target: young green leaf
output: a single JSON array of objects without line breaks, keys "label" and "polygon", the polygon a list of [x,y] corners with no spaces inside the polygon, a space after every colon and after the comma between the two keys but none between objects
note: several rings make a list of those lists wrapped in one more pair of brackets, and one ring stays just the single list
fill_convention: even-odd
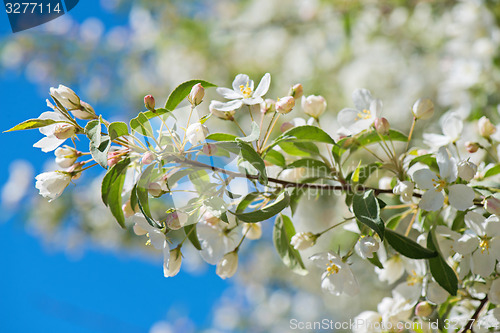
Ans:
[{"label": "young green leaf", "polygon": [[264,156],[264,160],[277,166],[279,166],[283,168],[286,167],[286,161],[283,155],[279,152],[275,150],[271,150],[267,152],[268,153]]},{"label": "young green leaf", "polygon": [[375,266],[381,269],[384,269],[384,267],[382,263],[381,263],[379,258],[377,252],[373,252],[373,257],[371,258],[367,258],[367,260]]},{"label": "young green leaf", "polygon": [[108,127],[108,133],[110,137],[111,141],[121,136],[128,135],[128,127],[126,123],[122,122],[112,122]]},{"label": "young green leaf", "polygon": [[191,80],[183,83],[176,87],[169,97],[165,105],[165,109],[172,111],[188,96],[193,86],[199,83],[205,88],[216,87],[216,85],[212,83],[202,80]]},{"label": "young green leaf", "polygon": [[500,173],[500,165],[495,165],[495,166],[489,169],[485,172],[484,178],[487,178],[496,175]]},{"label": "young green leaf", "polygon": [[287,131],[274,140],[267,148],[266,151],[270,150],[273,147],[283,141],[304,142],[320,142],[330,144],[335,144],[335,141],[325,132],[321,129],[315,126],[305,125],[301,126],[295,127]]},{"label": "young green leaf", "polygon": [[300,275],[305,275],[309,272],[306,269],[299,252],[293,248],[290,243],[292,238],[296,233],[292,222],[290,218],[282,214],[280,214],[276,219],[273,231],[273,241],[276,249],[284,264],[296,273]]},{"label": "young green leaf", "polygon": [[200,242],[197,235],[196,224],[196,223],[188,225],[187,225],[183,228],[185,233],[193,246],[198,250],[201,251],[202,249]]},{"label": "young green leaf", "polygon": [[213,134],[209,134],[206,138],[206,140],[221,141],[236,141],[234,140],[238,137],[235,135],[224,133],[211,133]]},{"label": "young green leaf", "polygon": [[130,163],[130,159],[126,158],[113,166],[106,174],[102,182],[101,189],[101,195],[103,203],[110,208],[110,210],[113,215],[122,228],[125,228],[125,221],[124,214],[122,210],[122,192],[127,168]]},{"label": "young green leaf", "polygon": [[385,227],[383,222],[380,217],[380,208],[377,199],[374,194],[373,189],[368,191],[360,194],[354,194],[352,201],[352,205],[354,214],[357,220],[362,223],[369,227],[376,232],[380,237],[382,241],[384,239],[384,235]]},{"label": "young green leaf", "polygon": [[258,171],[259,175],[259,180],[262,184],[267,185],[267,176],[264,162],[258,153],[254,149],[253,147],[246,143],[241,141],[237,142],[230,142],[224,141],[215,143],[217,146],[222,148],[232,153],[240,155],[244,161],[247,161],[254,168]]},{"label": "young green leaf", "polygon": [[280,212],[288,206],[290,198],[286,191],[281,194],[281,195],[277,197],[273,203],[266,206],[257,210],[252,212],[242,213],[235,212],[234,215],[242,221],[251,223],[263,221],[268,219],[274,216]]},{"label": "young green leaf", "polygon": [[388,243],[397,251],[403,255],[409,258],[416,259],[421,259],[432,258],[437,256],[437,252],[423,247],[414,241],[390,229],[385,229],[385,237]]},{"label": "young green leaf", "polygon": [[[145,136],[153,137],[153,130],[149,121],[150,118],[147,117],[144,112],[140,112],[136,117],[130,120],[130,127],[132,131],[136,131]],[[150,112],[152,111],[147,111]]]},{"label": "young green leaf", "polygon": [[436,257],[428,259],[430,270],[432,275],[438,284],[450,293],[451,295],[456,296],[458,288],[458,280],[455,271],[447,264],[440,251],[439,246],[435,237],[435,233],[434,228],[428,233],[427,244],[427,248],[435,251],[439,254]]},{"label": "young green leaf", "polygon": [[248,136],[244,137],[237,138],[237,140],[240,140],[246,142],[251,142],[256,141],[259,137],[260,133],[260,129],[259,125],[255,122],[252,122],[251,127],[251,132]]},{"label": "young green leaf", "polygon": [[35,129],[43,127],[54,124],[55,123],[62,122],[64,121],[57,121],[50,119],[29,119],[15,126],[8,130],[4,131],[5,132],[18,131],[20,130]]}]

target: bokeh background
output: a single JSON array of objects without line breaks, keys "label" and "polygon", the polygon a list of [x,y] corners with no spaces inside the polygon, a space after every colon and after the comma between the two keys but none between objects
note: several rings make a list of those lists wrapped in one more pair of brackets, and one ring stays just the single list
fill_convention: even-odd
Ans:
[{"label": "bokeh background", "polygon": [[[168,1],[86,0],[80,2],[70,13],[39,27],[12,35],[6,14],[0,9],[0,89],[3,131],[28,118],[34,118],[47,109],[45,102],[50,87],[62,84],[72,87],[81,97],[109,119],[126,120],[142,109],[142,96],[152,93],[161,105],[175,85],[190,79],[201,78],[228,87],[237,73],[247,73],[257,81],[267,71],[273,76],[269,97],[285,96],[293,84],[302,82],[306,94],[321,94],[327,99],[328,109],[322,120],[323,127],[333,135],[338,127],[335,119],[339,110],[351,104],[350,95],[355,88],[366,88],[384,102],[384,114],[394,127],[406,132],[410,125],[410,108],[418,97],[429,97],[437,104],[435,118],[417,131],[440,132],[439,118],[445,111],[456,110],[465,119],[472,120],[486,114],[495,124],[500,121],[498,113],[500,78],[500,5],[495,0],[431,1],[241,0],[172,0]],[[215,276],[215,268],[201,262],[195,253],[185,253],[186,259],[180,274],[174,278],[163,279],[160,256],[144,246],[144,239],[123,230],[112,220],[97,195],[101,172],[97,170],[82,178],[59,199],[48,205],[34,190],[34,175],[53,168],[53,157],[31,146],[41,135],[36,131],[2,134],[2,161],[0,165],[1,203],[0,244],[0,332],[288,332],[290,318],[302,320],[347,320],[363,310],[374,308],[382,296],[389,293],[387,286],[378,282],[373,272],[354,262],[355,272],[366,287],[362,299],[339,298],[320,294],[318,273],[303,277],[296,276],[281,265],[270,240],[271,224],[264,226],[265,239],[247,246],[237,276],[228,282]],[[299,231],[319,231],[339,220],[345,211],[342,201],[329,197],[302,201],[294,221]],[[327,250],[339,242],[339,236],[334,233],[316,246]],[[298,107],[285,120],[304,116]],[[215,119],[210,125],[223,130],[226,124]]]}]

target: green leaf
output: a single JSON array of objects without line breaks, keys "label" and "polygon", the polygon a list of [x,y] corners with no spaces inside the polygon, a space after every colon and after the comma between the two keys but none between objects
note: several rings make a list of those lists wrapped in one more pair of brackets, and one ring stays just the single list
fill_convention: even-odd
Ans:
[{"label": "green leaf", "polygon": [[93,120],[89,121],[85,127],[85,133],[91,142],[97,147],[101,144],[101,124],[100,119],[98,120]]},{"label": "green leaf", "polygon": [[122,192],[127,169],[131,159],[127,158],[114,165],[106,174],[102,182],[101,189],[101,195],[103,203],[110,208],[110,210],[113,215],[122,228],[125,228],[125,220],[122,208]]},{"label": "green leaf", "polygon": [[266,152],[279,143],[284,141],[303,142],[320,142],[330,144],[335,144],[335,141],[325,132],[321,129],[315,126],[307,125],[295,127],[287,131],[274,140],[268,147],[266,150]]},{"label": "green leaf", "polygon": [[250,204],[258,197],[260,196],[260,192],[250,192],[240,201],[236,209],[236,213],[242,213],[248,206]]},{"label": "green leaf", "polygon": [[281,194],[281,195],[277,197],[273,203],[266,206],[255,211],[246,213],[237,213],[239,212],[232,213],[243,222],[248,222],[252,223],[266,220],[274,216],[280,212],[288,206],[290,198],[286,191]]},{"label": "green leaf", "polygon": [[57,121],[50,119],[29,119],[15,126],[8,130],[7,130],[3,132],[8,132],[21,130],[34,129],[44,127],[56,123],[65,122],[63,121]]},{"label": "green leaf", "polygon": [[271,150],[269,151],[268,151],[264,158],[264,160],[277,166],[284,168],[286,167],[286,161],[283,155],[279,152],[275,150]]},{"label": "green leaf", "polygon": [[354,214],[357,220],[362,223],[366,225],[376,232],[380,237],[382,241],[384,239],[384,235],[385,227],[383,222],[380,217],[380,208],[377,199],[374,194],[373,190],[370,190],[361,194],[354,194],[352,204]]},{"label": "green leaf", "polygon": [[236,140],[240,140],[246,142],[251,142],[255,141],[259,138],[260,134],[260,129],[259,125],[255,122],[252,122],[251,127],[251,132],[249,136],[237,138]]},{"label": "green leaf", "polygon": [[251,164],[251,166],[257,170],[259,174],[259,180],[263,185],[267,185],[267,176],[264,162],[258,153],[254,149],[253,147],[246,143],[241,141],[239,142],[225,142],[221,142],[215,143],[217,146],[227,150],[235,154],[239,154],[244,160]]},{"label": "green leaf", "polygon": [[276,249],[284,264],[296,273],[300,275],[305,275],[308,273],[303,262],[299,252],[292,247],[290,243],[291,239],[296,233],[292,222],[290,218],[282,214],[280,214],[276,219],[273,231],[273,242]]},{"label": "green leaf", "polygon": [[[333,155],[338,162],[344,152],[350,149],[351,153],[362,147],[368,145],[382,141],[379,135],[375,130],[370,132],[362,133],[358,136],[352,137],[348,137],[341,140],[332,149]],[[389,140],[407,142],[408,139],[406,135],[398,131],[391,129],[388,135],[382,136],[386,141],[391,141]]]},{"label": "green leaf", "polygon": [[350,173],[346,178],[348,180],[362,184],[364,184],[368,179],[374,172],[379,170],[379,169],[382,164],[378,162],[371,163],[367,165],[362,166],[360,161],[360,163],[354,172]]},{"label": "green leaf", "polygon": [[278,144],[281,149],[288,154],[295,156],[315,156],[319,155],[319,150],[317,146],[313,143],[309,142],[291,142],[283,141]]},{"label": "green leaf", "polygon": [[197,223],[193,224],[187,225],[183,228],[185,233],[193,246],[198,250],[201,251],[202,249],[200,242],[197,235],[196,224]]},{"label": "green leaf", "polygon": [[206,138],[206,140],[221,141],[236,141],[234,140],[238,137],[235,135],[224,133],[211,133],[213,134],[209,134]]},{"label": "green leaf", "polygon": [[150,208],[149,206],[148,187],[151,181],[152,172],[156,164],[151,164],[144,170],[142,174],[135,187],[136,191],[137,203],[141,211],[150,225],[154,227],[158,227],[158,225],[151,216]]},{"label": "green leaf", "polygon": [[487,178],[496,175],[500,173],[500,165],[495,165],[495,166],[487,170],[484,176],[484,178]]},{"label": "green leaf", "polygon": [[100,165],[105,169],[109,168],[108,167],[108,152],[111,145],[111,141],[110,141],[108,136],[102,136],[100,145],[96,146],[94,142],[90,141],[89,148],[92,158]]},{"label": "green leaf", "polygon": [[121,136],[128,135],[128,127],[126,123],[122,122],[112,122],[108,127],[108,133],[110,137],[111,141]]},{"label": "green leaf", "polygon": [[287,165],[287,168],[307,168],[314,171],[310,176],[317,177],[325,177],[329,178],[333,176],[331,169],[324,162],[315,159],[307,158],[302,158],[304,159],[297,160]]},{"label": "green leaf", "polygon": [[379,258],[377,252],[373,252],[373,257],[371,258],[367,258],[367,260],[375,266],[381,269],[384,269],[384,267],[382,263],[381,263]]},{"label": "green leaf", "polygon": [[416,259],[421,259],[432,258],[437,256],[437,252],[423,247],[414,241],[390,229],[385,229],[385,236],[388,243],[397,251],[403,255],[409,258]]},{"label": "green leaf", "polygon": [[216,87],[216,85],[212,83],[202,80],[191,80],[183,83],[176,87],[169,97],[165,105],[165,109],[172,111],[188,96],[193,86],[199,83],[205,88]]},{"label": "green leaf", "polygon": [[421,163],[426,165],[430,167],[435,170],[437,170],[439,169],[436,159],[433,155],[434,154],[427,154],[423,155],[416,157],[410,161],[409,167],[411,167],[417,163]]},{"label": "green leaf", "polygon": [[440,251],[439,246],[435,237],[435,232],[433,228],[428,234],[427,243],[428,249],[436,251],[438,254],[436,257],[428,259],[430,270],[432,275],[438,284],[450,293],[451,295],[456,296],[458,288],[458,280],[454,270],[447,264]]},{"label": "green leaf", "polygon": [[[136,117],[130,120],[130,127],[132,131],[136,131],[145,136],[153,137],[153,130],[149,121],[150,118],[143,112],[140,112]],[[149,112],[154,115],[151,111],[147,111]]]}]

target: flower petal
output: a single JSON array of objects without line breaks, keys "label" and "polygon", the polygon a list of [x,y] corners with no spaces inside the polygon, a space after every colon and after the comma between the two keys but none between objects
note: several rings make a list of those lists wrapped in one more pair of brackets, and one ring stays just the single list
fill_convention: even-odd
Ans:
[{"label": "flower petal", "polygon": [[500,222],[498,216],[494,215],[491,215],[491,216],[487,218],[483,224],[485,232],[488,236],[489,237],[495,237],[500,235]]},{"label": "flower petal", "polygon": [[353,92],[352,97],[353,101],[356,108],[360,111],[367,109],[370,109],[370,105],[373,99],[373,98],[369,90],[365,89],[357,89]]},{"label": "flower petal", "polygon": [[58,139],[57,137],[53,136],[48,136],[43,138],[34,144],[33,147],[40,148],[41,148],[43,152],[49,152],[54,150],[64,142],[65,140]]},{"label": "flower petal", "polygon": [[419,207],[424,210],[427,211],[436,211],[440,209],[443,205],[444,201],[444,196],[441,191],[429,190],[423,194],[422,198],[419,203]]},{"label": "flower petal", "polygon": [[449,204],[458,210],[463,211],[472,206],[474,197],[474,191],[469,187],[463,184],[456,184],[448,187],[449,191]]},{"label": "flower petal", "polygon": [[370,104],[370,108],[371,116],[374,118],[380,117],[382,110],[383,105],[382,101],[378,99],[373,99]]},{"label": "flower petal", "polygon": [[449,137],[443,135],[427,133],[423,133],[424,143],[430,147],[440,147],[448,145],[450,141]]},{"label": "flower petal", "polygon": [[269,73],[266,73],[262,78],[259,84],[255,90],[253,94],[254,97],[261,97],[266,94],[269,88],[271,81],[271,77]]},{"label": "flower petal", "polygon": [[227,99],[239,99],[243,98],[243,94],[241,93],[239,89],[237,91],[222,87],[220,87],[216,89],[217,93],[219,94],[223,97]]},{"label": "flower petal", "polygon": [[250,81],[251,81],[248,75],[244,74],[238,74],[235,78],[232,84],[234,91],[240,91],[240,87],[241,85],[246,86],[246,85],[248,82],[250,86]]},{"label": "flower petal", "polygon": [[451,143],[457,141],[460,137],[463,127],[463,122],[457,113],[451,112],[442,117],[442,126],[443,134],[449,138]]},{"label": "flower petal", "polygon": [[472,253],[475,249],[476,250],[479,245],[479,240],[476,234],[469,230],[466,230],[463,236],[456,240],[453,245],[455,251],[463,255],[467,255]]},{"label": "flower petal", "polygon": [[436,160],[439,167],[440,177],[448,182],[452,182],[456,180],[458,171],[457,170],[457,165],[455,159],[449,157],[448,150],[444,147],[440,147],[436,156]]},{"label": "flower petal", "polygon": [[415,171],[413,174],[413,179],[417,184],[417,185],[420,189],[429,190],[434,188],[434,184],[433,179],[438,179],[437,175],[429,169],[422,169]]},{"label": "flower petal", "polygon": [[210,108],[214,108],[215,110],[220,111],[228,112],[233,111],[241,107],[243,103],[242,102],[241,100],[234,100],[226,102],[219,102],[221,101],[212,100],[210,104]]},{"label": "flower petal", "polygon": [[483,252],[478,249],[473,253],[471,263],[471,268],[472,272],[486,278],[494,271],[495,265],[496,260],[494,256],[489,254],[487,250]]},{"label": "flower petal", "polygon": [[260,97],[252,97],[250,98],[246,98],[242,100],[243,103],[247,105],[253,105],[262,103],[264,100]]},{"label": "flower petal", "polygon": [[484,224],[485,220],[485,219],[481,214],[474,212],[469,212],[464,216],[464,221],[468,228],[475,232],[476,234],[480,236],[484,236],[485,232],[483,224]]}]

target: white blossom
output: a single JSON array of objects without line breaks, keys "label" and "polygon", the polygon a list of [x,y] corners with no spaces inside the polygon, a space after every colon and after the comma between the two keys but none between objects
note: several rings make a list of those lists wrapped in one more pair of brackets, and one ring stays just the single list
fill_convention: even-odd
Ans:
[{"label": "white blossom", "polygon": [[232,84],[232,89],[220,87],[216,91],[223,97],[232,101],[230,101],[225,103],[217,104],[216,109],[220,111],[233,111],[239,108],[243,105],[252,105],[259,104],[263,102],[262,96],[266,94],[269,88],[271,80],[270,74],[266,73],[255,90],[254,89],[254,81],[249,78],[247,74],[238,74],[235,78]]},{"label": "white blossom", "polygon": [[353,92],[352,98],[356,109],[350,108],[346,108],[340,111],[337,118],[340,125],[351,134],[356,134],[369,128],[380,114],[382,110],[382,103],[379,99],[374,99],[369,91],[365,89],[358,89]]},{"label": "white blossom", "polygon": [[59,197],[67,186],[70,184],[72,178],[70,173],[65,172],[61,171],[54,171],[52,172],[47,172],[40,174],[36,177],[36,184],[35,186],[39,191],[42,196],[50,199],[49,202]]},{"label": "white blossom", "polygon": [[222,259],[217,263],[216,272],[217,275],[223,279],[229,278],[233,276],[236,272],[238,267],[238,255],[236,251],[232,251],[224,255]]},{"label": "white blossom", "polygon": [[210,133],[209,132],[208,128],[204,125],[198,122],[199,123],[190,124],[186,130],[186,137],[188,140],[192,145],[196,145],[205,141],[206,136]]},{"label": "white blossom", "polygon": [[48,111],[41,114],[38,118],[43,120],[48,119],[56,121],[56,123],[40,128],[39,131],[46,136],[34,144],[32,147],[41,148],[43,152],[47,152],[55,150],[59,146],[68,138],[76,134],[76,130],[72,124],[68,123],[66,118],[62,114],[57,112]]},{"label": "white blossom", "polygon": [[331,251],[313,255],[309,259],[313,261],[317,266],[323,269],[327,269],[323,273],[321,279],[321,286],[323,290],[334,295],[338,296],[344,293],[350,296],[354,296],[359,293],[359,286],[357,281],[348,264],[342,261],[342,259],[335,253]]},{"label": "white blossom", "polygon": [[291,244],[294,248],[296,250],[304,250],[313,246],[315,243],[317,239],[317,235],[310,232],[299,232],[294,235],[291,239]]}]

